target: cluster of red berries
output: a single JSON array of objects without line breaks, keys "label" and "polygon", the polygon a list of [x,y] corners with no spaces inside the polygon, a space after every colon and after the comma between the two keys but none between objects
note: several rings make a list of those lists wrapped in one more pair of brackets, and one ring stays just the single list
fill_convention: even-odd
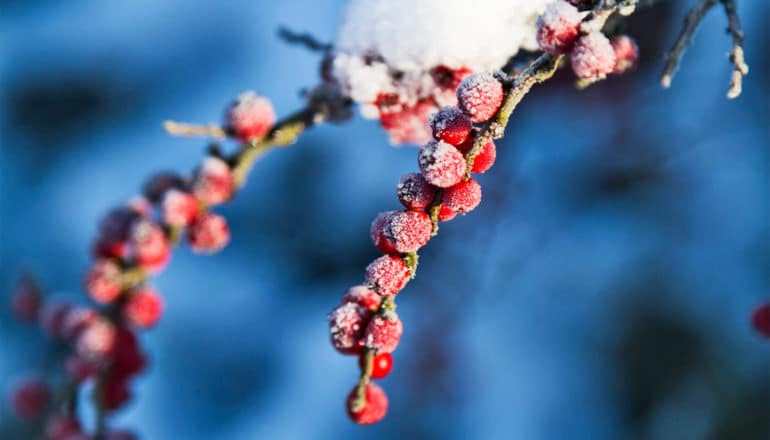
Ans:
[{"label": "cluster of red berries", "polygon": [[[230,200],[238,189],[231,161],[219,156],[208,156],[189,179],[167,172],[155,175],[144,185],[143,194],[122,207],[112,210],[101,220],[93,249],[94,261],[85,278],[85,287],[89,297],[98,305],[92,307],[75,305],[68,302],[43,301],[39,289],[31,280],[23,280],[13,297],[12,305],[19,319],[39,322],[44,331],[54,339],[70,343],[73,349],[62,365],[69,389],[76,390],[84,383],[93,380],[101,410],[113,411],[123,406],[131,397],[130,381],[145,368],[146,360],[135,332],[155,327],[163,312],[163,299],[148,283],[148,277],[164,270],[170,259],[172,246],[183,235],[194,253],[214,253],[225,247],[231,238],[225,218],[212,212],[210,208]],[[44,381],[36,379],[22,382],[13,392],[11,398],[12,407],[21,418],[34,418],[50,410],[46,431],[48,440],[74,440],[88,437],[70,408],[49,408],[52,392]],[[239,96],[226,114],[226,131],[240,142],[246,144],[254,142],[268,134],[275,122],[275,115],[269,100],[248,92]],[[126,431],[113,431],[104,438],[129,440],[136,437]]]},{"label": "cluster of red berries", "polygon": [[553,55],[569,54],[573,71],[577,77],[586,80],[596,80],[605,78],[609,74],[620,74],[634,67],[638,60],[638,46],[629,36],[619,36],[610,40],[599,30],[593,29],[589,26],[583,26],[584,13],[580,12],[574,5],[580,2],[558,0],[548,6],[537,22],[537,42],[542,50]]},{"label": "cluster of red berries", "polygon": [[340,353],[358,355],[363,378],[347,398],[347,411],[351,418],[359,424],[376,423],[386,415],[388,402],[385,392],[369,380],[385,377],[392,368],[392,353],[398,346],[404,327],[395,310],[395,297],[414,275],[416,267],[416,252],[429,241],[436,231],[436,222],[452,220],[458,213],[465,214],[473,210],[481,202],[481,187],[469,174],[486,172],[495,162],[496,151],[494,143],[490,139],[474,151],[479,131],[474,125],[483,123],[495,116],[504,98],[503,84],[493,75],[488,73],[476,73],[468,76],[457,85],[457,107],[447,107],[434,114],[429,126],[433,138],[422,147],[418,156],[419,173],[409,173],[401,178],[395,193],[405,210],[381,212],[371,224],[370,234],[375,247],[384,254],[366,267],[364,285],[352,287],[345,293],[339,306],[329,314],[331,342]]}]

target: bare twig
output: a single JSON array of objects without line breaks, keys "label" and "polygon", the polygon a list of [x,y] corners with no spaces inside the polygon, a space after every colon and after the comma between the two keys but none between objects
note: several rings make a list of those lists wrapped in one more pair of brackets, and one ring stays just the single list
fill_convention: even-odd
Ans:
[{"label": "bare twig", "polygon": [[169,134],[177,136],[208,136],[221,139],[227,137],[227,133],[225,129],[219,126],[213,124],[209,125],[200,125],[177,122],[169,120],[163,122],[163,127]]},{"label": "bare twig", "polygon": [[733,71],[731,77],[730,86],[727,93],[727,98],[732,99],[737,98],[742,93],[742,80],[749,72],[749,68],[745,61],[743,46],[744,36],[737,11],[737,0],[721,0],[728,18],[728,32],[732,37],[732,49],[730,55],[730,61],[733,65]]},{"label": "bare twig", "polygon": [[278,30],[279,37],[288,43],[303,46],[310,51],[319,52],[329,52],[333,47],[331,44],[321,42],[312,35],[308,33],[299,33],[282,26]]},{"label": "bare twig", "polygon": [[667,61],[660,81],[664,88],[669,88],[673,77],[683,55],[690,42],[695,31],[706,14],[717,2],[717,0],[698,0],[698,4],[691,9],[685,18],[684,25],[674,45],[667,55]]}]

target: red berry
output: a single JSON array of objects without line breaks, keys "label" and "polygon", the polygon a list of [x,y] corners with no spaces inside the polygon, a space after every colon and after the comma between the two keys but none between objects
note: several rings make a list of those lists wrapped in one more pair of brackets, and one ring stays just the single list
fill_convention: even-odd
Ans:
[{"label": "red berry", "polygon": [[109,211],[102,219],[99,224],[99,232],[100,240],[109,243],[115,243],[128,240],[134,222],[142,217],[137,211],[130,207],[120,207]]},{"label": "red berry", "polygon": [[[373,360],[371,378],[374,379],[380,379],[386,377],[392,369],[393,364],[392,355],[389,353],[382,353],[374,356]],[[363,371],[364,365],[364,358],[363,353],[359,357],[359,366]]]},{"label": "red berry", "polygon": [[226,125],[240,141],[249,142],[257,140],[265,136],[275,124],[276,118],[275,112],[271,102],[266,98],[258,95],[252,91],[248,91],[239,95],[228,111]]},{"label": "red berry", "polygon": [[125,321],[134,326],[145,329],[155,326],[162,314],[164,307],[162,298],[152,289],[146,288],[131,294],[123,307],[122,312]]},{"label": "red berry", "polygon": [[182,189],[185,185],[184,179],[172,172],[160,172],[150,177],[145,183],[142,191],[144,196],[152,203],[159,203],[167,191],[174,189]]},{"label": "red berry", "polygon": [[92,299],[97,302],[104,304],[114,301],[120,294],[122,290],[121,275],[121,270],[119,266],[111,260],[105,259],[96,260],[86,276],[85,285],[87,291]]},{"label": "red berry", "polygon": [[27,377],[15,385],[11,392],[10,398],[10,402],[13,412],[20,418],[29,420],[40,416],[46,409],[51,398],[51,391],[49,385],[42,379],[38,377]]},{"label": "red berry", "polygon": [[608,74],[613,72],[616,63],[614,50],[609,40],[602,32],[593,32],[578,39],[571,53],[571,63],[573,71],[577,77],[585,79],[603,79]]},{"label": "red berry", "polygon": [[439,221],[445,222],[454,219],[458,213],[448,208],[443,202],[440,208],[438,217]]},{"label": "red berry", "polygon": [[24,277],[13,294],[11,306],[16,317],[24,321],[33,322],[37,320],[39,311],[41,306],[41,297],[39,288],[33,280]]},{"label": "red berry", "polygon": [[63,325],[68,313],[72,306],[69,302],[45,302],[40,312],[40,324],[47,335],[52,338],[63,339]]},{"label": "red berry", "polygon": [[215,205],[223,203],[230,199],[235,189],[235,183],[232,171],[227,163],[218,157],[211,156],[206,158],[196,172],[193,184],[193,194],[204,203],[208,205]]},{"label": "red berry", "polygon": [[611,42],[615,55],[615,64],[612,74],[621,74],[636,67],[639,56],[639,50],[638,46],[634,40],[628,36],[622,35],[612,38]]},{"label": "red berry", "polygon": [[583,17],[576,7],[562,0],[559,0],[548,5],[544,13],[539,16],[536,25],[537,30],[536,37],[539,47],[544,51],[554,55],[568,53],[572,48],[579,35],[581,22]]},{"label": "red berry", "polygon": [[444,191],[442,199],[444,205],[449,209],[457,213],[465,214],[471,211],[477,207],[481,201],[482,193],[481,187],[475,180],[471,178],[449,188]]},{"label": "red berry", "polygon": [[119,377],[130,377],[142,371],[146,365],[146,361],[145,357],[140,350],[136,336],[130,330],[124,329],[118,329],[115,338],[115,349],[113,350],[111,370],[113,374]]},{"label": "red berry", "polygon": [[766,303],[757,307],[753,312],[752,317],[752,324],[754,328],[758,333],[767,338],[770,338],[770,303]]},{"label": "red berry", "polygon": [[470,75],[463,80],[457,90],[458,105],[460,109],[470,117],[473,122],[485,122],[494,116],[502,104],[503,96],[503,88],[501,83],[496,79],[494,75],[488,72],[483,72]]},{"label": "red berry", "polygon": [[114,410],[119,408],[125,404],[132,397],[127,383],[125,379],[111,377],[103,383],[100,396],[103,407],[109,410]]},{"label": "red berry", "polygon": [[62,338],[68,341],[74,341],[82,331],[94,322],[99,319],[99,317],[96,311],[90,308],[78,306],[76,307],[71,307],[67,312],[62,322],[60,329],[60,334]]},{"label": "red berry", "polygon": [[378,215],[372,223],[370,233],[375,246],[382,252],[388,254],[414,252],[427,243],[431,236],[432,225],[429,217],[426,213],[419,211],[388,211]]},{"label": "red berry", "polygon": [[394,296],[406,285],[410,278],[410,272],[407,266],[401,258],[390,255],[385,255],[375,260],[367,266],[365,280],[368,285],[379,294],[383,296]]},{"label": "red berry", "polygon": [[116,333],[116,329],[110,322],[105,319],[98,319],[88,325],[78,336],[76,343],[76,352],[84,358],[94,361],[101,361],[111,354],[115,345]]},{"label": "red berry", "polygon": [[423,147],[420,152],[418,158],[419,167],[425,180],[431,184],[440,188],[447,188],[461,181],[466,171],[466,162],[461,152],[453,146],[445,142],[432,140]]},{"label": "red berry", "polygon": [[436,188],[429,184],[421,174],[417,173],[410,173],[403,176],[400,180],[397,187],[397,197],[404,207],[408,209],[419,210],[428,208],[433,201],[436,192]]},{"label": "red berry", "polygon": [[400,340],[403,330],[403,326],[401,321],[395,312],[387,312],[382,315],[377,315],[373,317],[366,330],[364,337],[366,347],[373,349],[378,353],[389,353],[395,350]]},{"label": "red berry", "polygon": [[431,69],[430,72],[432,78],[435,84],[440,88],[454,92],[465,77],[473,72],[467,67],[461,67],[457,69],[452,69],[442,64]]},{"label": "red berry", "polygon": [[[496,147],[493,141],[489,140],[480,150],[474,161],[472,169],[472,173],[483,174],[493,166],[496,159]],[[458,149],[465,154],[473,147],[474,142],[474,138],[469,138],[466,142],[457,147]]]},{"label": "red berry", "polygon": [[377,423],[386,415],[388,407],[388,400],[384,390],[377,385],[371,383],[366,385],[365,392],[365,402],[362,408],[354,408],[355,402],[357,395],[357,387],[354,387],[347,398],[346,405],[347,411],[351,419],[357,424],[366,425]]},{"label": "red berry", "polygon": [[203,253],[208,254],[217,252],[221,250],[229,243],[230,237],[229,227],[224,217],[211,213],[204,213],[196,218],[190,226],[187,235],[188,241],[192,250],[197,253]]},{"label": "red berry", "polygon": [[344,354],[354,354],[359,352],[363,346],[363,334],[367,324],[371,316],[371,311],[355,303],[349,302],[341,305],[331,312],[328,316],[331,340],[333,346],[340,352]]},{"label": "red berry", "polygon": [[69,378],[76,383],[82,382],[95,375],[98,371],[98,366],[92,362],[85,359],[75,354],[72,354],[66,359],[64,369]]},{"label": "red berry", "polygon": [[45,432],[47,440],[66,440],[66,438],[72,435],[82,433],[80,424],[74,417],[62,414],[58,414],[51,417],[46,423]]},{"label": "red berry", "polygon": [[412,143],[417,144],[424,143],[430,139],[431,133],[428,123],[430,116],[435,112],[436,108],[432,102],[423,101],[411,106],[404,107],[398,111],[386,112],[380,114],[380,122],[382,127],[389,135],[390,142],[394,144]]},{"label": "red berry", "polygon": [[127,202],[127,206],[136,213],[140,216],[144,218],[149,218],[152,214],[153,207],[152,206],[148,199],[142,196],[134,196]]},{"label": "red berry", "polygon": [[162,270],[169,262],[171,255],[171,249],[164,231],[162,227],[150,220],[143,219],[134,223],[131,230],[130,244],[133,256],[137,265],[151,273],[156,273]]},{"label": "red berry", "polygon": [[468,137],[472,129],[471,119],[456,107],[445,107],[431,117],[430,123],[434,138],[456,146],[462,144]]},{"label": "red berry", "polygon": [[166,192],[162,201],[162,210],[163,220],[167,225],[175,227],[184,227],[190,224],[198,214],[200,210],[200,205],[198,200],[190,193],[179,190],[173,189]]},{"label": "red berry", "polygon": [[358,285],[350,288],[346,291],[342,298],[341,304],[349,303],[355,303],[373,312],[379,309],[382,299],[382,297],[375,292],[363,285]]}]

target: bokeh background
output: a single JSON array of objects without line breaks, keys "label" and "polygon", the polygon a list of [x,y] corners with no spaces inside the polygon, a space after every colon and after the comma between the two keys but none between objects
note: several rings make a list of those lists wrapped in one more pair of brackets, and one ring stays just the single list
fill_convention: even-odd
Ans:
[{"label": "bokeh background", "polygon": [[[423,250],[418,278],[402,293],[399,311],[406,326],[393,373],[383,381],[392,405],[388,417],[377,426],[360,428],[347,421],[342,401],[358,375],[355,360],[338,355],[328,344],[326,317],[346,287],[362,280],[364,266],[377,255],[368,238],[368,224],[378,211],[395,208],[394,187],[402,173],[417,170],[414,148],[392,149],[376,123],[358,119],[343,126],[324,126],[307,133],[295,147],[271,153],[258,164],[244,192],[221,210],[231,222],[233,242],[222,254],[200,258],[181,248],[156,283],[168,303],[161,326],[143,336],[153,364],[136,386],[134,400],[113,422],[136,429],[145,439],[369,438],[676,439],[770,439],[770,344],[752,332],[747,319],[752,308],[770,297],[770,5],[764,0],[739,1],[747,37],[746,52],[751,71],[739,100],[726,101],[729,42],[721,9],[710,12],[687,54],[670,91],[660,89],[657,79],[665,50],[674,40],[689,2],[671,2],[633,16],[627,29],[642,45],[641,69],[582,91],[574,90],[566,73],[526,97],[498,148],[498,164],[482,181],[485,202],[472,214],[443,225],[440,236]],[[0,298],[6,299],[22,271],[33,271],[49,294],[84,300],[80,284],[98,217],[131,196],[154,169],[190,170],[203,155],[206,140],[170,138],[159,127],[164,118],[216,123],[229,99],[249,88],[272,98],[280,115],[300,107],[300,90],[317,82],[319,56],[281,42],[274,31],[282,24],[331,41],[343,6],[343,0],[240,1],[4,1],[0,3]],[[36,328],[16,323],[7,307],[0,307],[0,387],[27,370],[54,371],[57,351]],[[33,439],[35,430],[12,419],[4,402],[0,407],[0,439]]]}]

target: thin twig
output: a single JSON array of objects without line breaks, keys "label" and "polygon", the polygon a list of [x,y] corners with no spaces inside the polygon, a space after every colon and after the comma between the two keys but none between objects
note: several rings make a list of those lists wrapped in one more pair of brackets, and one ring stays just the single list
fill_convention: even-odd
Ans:
[{"label": "thin twig", "polygon": [[169,120],[163,122],[163,126],[164,130],[172,135],[179,136],[186,136],[190,137],[195,136],[208,136],[220,139],[227,137],[227,131],[223,128],[214,124],[208,125],[201,125],[177,122]]},{"label": "thin twig", "polygon": [[671,84],[672,79],[684,53],[690,42],[695,31],[706,14],[717,2],[717,0],[699,0],[698,4],[691,9],[685,18],[684,25],[674,45],[667,55],[667,61],[661,77],[661,83],[664,88],[669,88]]},{"label": "thin twig", "polygon": [[288,43],[291,44],[303,46],[310,51],[319,52],[329,52],[333,47],[331,44],[321,42],[312,35],[308,33],[301,33],[295,32],[281,25],[278,30],[279,37]]},{"label": "thin twig", "polygon": [[728,32],[732,37],[732,49],[730,55],[730,61],[733,65],[733,69],[731,77],[730,86],[727,93],[727,98],[732,99],[737,98],[742,93],[742,80],[749,72],[749,68],[745,61],[743,46],[744,36],[737,11],[737,0],[721,0],[728,18]]}]

